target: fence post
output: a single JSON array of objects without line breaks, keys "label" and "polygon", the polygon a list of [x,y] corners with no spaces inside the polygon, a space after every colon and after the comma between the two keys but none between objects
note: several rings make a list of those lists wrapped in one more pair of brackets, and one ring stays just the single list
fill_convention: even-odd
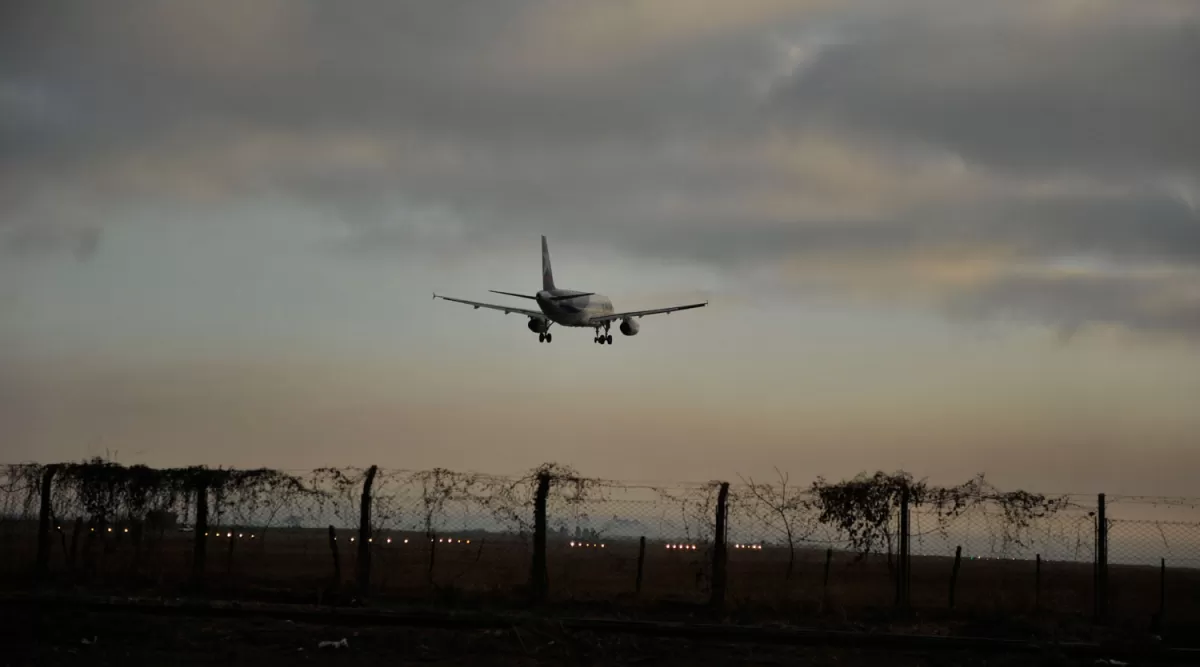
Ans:
[{"label": "fence post", "polygon": [[909,590],[910,580],[909,576],[910,558],[909,536],[910,532],[909,505],[909,490],[906,484],[901,491],[899,557],[897,576],[897,605],[902,609],[907,609],[909,605]]},{"label": "fence post", "polygon": [[1166,602],[1166,574],[1165,557],[1160,559],[1160,590],[1159,609],[1156,615],[1154,625],[1156,630],[1160,630],[1163,626],[1165,622]]},{"label": "fence post", "polygon": [[368,591],[370,581],[371,541],[371,494],[374,479],[377,473],[377,465],[372,465],[367,472],[361,496],[360,511],[360,522],[358,538],[357,569],[357,587],[360,596],[365,596]]},{"label": "fence post", "polygon": [[823,582],[822,609],[823,611],[828,608],[830,599],[828,590],[830,573],[832,556],[832,547],[827,547],[825,560]]},{"label": "fence post", "polygon": [[76,567],[79,538],[82,533],[84,523],[82,517],[77,517],[75,522],[70,545],[70,549],[68,557],[68,566],[71,571],[75,571]]},{"label": "fence post", "polygon": [[204,579],[206,562],[208,523],[208,480],[201,480],[195,489],[196,497],[196,521],[194,531],[193,564],[192,578],[195,584],[202,585]]},{"label": "fence post", "polygon": [[59,535],[63,554],[64,562],[68,561],[69,555],[66,532],[64,531],[59,519],[55,518],[56,531]]},{"label": "fence post", "polygon": [[1040,554],[1036,554],[1035,573],[1035,598],[1034,607],[1035,611],[1040,611],[1041,607],[1040,597],[1041,589],[1041,580],[1042,560]]},{"label": "fence post", "polygon": [[334,570],[333,584],[332,589],[335,594],[340,590],[342,579],[339,550],[338,551],[336,531],[334,525],[328,525],[328,544],[330,548],[333,560]]},{"label": "fence post", "polygon": [[713,608],[721,608],[724,603],[727,579],[726,565],[727,561],[726,545],[727,521],[727,506],[729,486],[729,482],[721,482],[717,501],[712,570],[712,586],[710,603]]},{"label": "fence post", "polygon": [[1106,502],[1104,493],[1099,493],[1098,498],[1096,524],[1096,541],[1095,564],[1096,579],[1094,592],[1095,600],[1095,620],[1099,623],[1104,623],[1107,618],[1108,596],[1108,573],[1107,569],[1108,557],[1107,521],[1106,516]]},{"label": "fence post", "polygon": [[36,557],[36,574],[40,577],[47,576],[49,569],[51,510],[51,498],[53,478],[57,470],[56,465],[49,465],[44,469],[41,480],[40,491],[39,523],[38,542]]},{"label": "fence post", "polygon": [[639,551],[637,563],[636,588],[635,589],[636,594],[640,595],[642,589],[643,577],[645,554],[646,540],[645,536],[641,536],[639,543]]},{"label": "fence post", "polygon": [[546,550],[547,524],[546,509],[551,480],[549,471],[541,471],[537,477],[537,485],[534,512],[535,516],[534,545],[530,590],[534,602],[543,602],[548,592],[548,580]]},{"label": "fence post", "polygon": [[235,546],[236,545],[237,537],[240,533],[235,533],[232,529],[237,528],[237,526],[226,526],[232,530],[227,532],[226,539],[228,540],[227,551],[226,576],[231,575],[233,570]]},{"label": "fence post", "polygon": [[950,581],[949,594],[949,607],[952,611],[955,607],[956,584],[961,562],[961,544],[956,549],[954,562]]}]

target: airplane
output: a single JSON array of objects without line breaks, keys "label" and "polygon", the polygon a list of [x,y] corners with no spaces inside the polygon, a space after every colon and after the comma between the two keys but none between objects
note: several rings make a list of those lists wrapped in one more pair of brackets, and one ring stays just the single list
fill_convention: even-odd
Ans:
[{"label": "airplane", "polygon": [[612,324],[620,319],[619,331],[626,336],[636,335],[641,328],[637,320],[647,315],[666,313],[707,306],[708,302],[634,311],[616,312],[610,299],[598,293],[561,289],[555,286],[546,236],[542,235],[541,240],[543,289],[534,295],[488,290],[493,293],[537,301],[539,310],[524,309],[510,306],[478,302],[433,294],[433,298],[471,305],[476,309],[485,308],[502,311],[506,314],[518,313],[529,317],[528,328],[538,334],[539,342],[552,343],[551,326],[555,324],[565,327],[582,327],[593,328],[595,332],[594,343],[612,345],[614,339],[609,331]]}]

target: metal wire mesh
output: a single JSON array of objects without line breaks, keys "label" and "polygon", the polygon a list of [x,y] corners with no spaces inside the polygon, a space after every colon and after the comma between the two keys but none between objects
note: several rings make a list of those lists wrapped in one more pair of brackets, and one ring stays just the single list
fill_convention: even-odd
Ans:
[{"label": "metal wire mesh", "polygon": [[599,480],[578,480],[552,488],[547,504],[549,575],[554,596],[578,599],[604,599],[642,594],[652,598],[694,601],[709,594],[711,554],[718,484],[629,484]]},{"label": "metal wire mesh", "polygon": [[[194,472],[82,467],[54,476],[49,497],[49,570],[80,580],[164,587],[186,582],[203,550],[207,580],[230,590],[271,590],[305,596],[356,580],[367,470],[348,467],[301,471],[220,471],[220,482],[201,487]],[[551,597],[581,600],[703,600],[712,592],[719,484],[632,484],[587,478],[556,470],[546,500],[546,556]],[[1007,495],[954,506],[915,501],[909,510],[912,604],[946,608],[952,586],[957,607],[1017,612],[1035,609],[1087,614],[1093,604],[1099,536],[1096,497],[1058,496],[1052,512],[1016,512]],[[376,470],[369,494],[370,585],[376,591],[516,595],[529,584],[534,550],[536,472],[515,478],[447,471]],[[899,547],[899,505],[883,505],[869,540],[856,527],[832,519],[817,492],[782,478],[771,484],[729,484],[724,519],[729,598],[742,603],[799,605],[825,610],[888,605],[894,600]],[[1114,495],[1105,503],[1110,602],[1114,610],[1140,617],[1200,615],[1200,500]],[[0,469],[0,572],[24,574],[38,551],[42,466],[8,466]],[[206,531],[198,531],[200,488],[205,488]]]}]

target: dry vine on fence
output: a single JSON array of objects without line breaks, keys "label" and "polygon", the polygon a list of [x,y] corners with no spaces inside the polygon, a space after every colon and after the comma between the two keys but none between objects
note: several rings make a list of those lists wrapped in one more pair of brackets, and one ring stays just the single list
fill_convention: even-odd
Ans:
[{"label": "dry vine on fence", "polygon": [[1021,532],[1029,527],[1032,520],[1051,516],[1068,505],[1066,497],[1053,498],[1024,491],[1000,492],[979,475],[965,483],[951,487],[932,486],[923,481],[914,481],[910,474],[902,472],[891,474],[877,472],[871,476],[862,474],[850,480],[831,484],[819,477],[811,488],[820,523],[831,524],[848,536],[850,546],[857,552],[859,560],[881,546],[886,546],[890,564],[893,544],[897,534],[896,513],[906,492],[910,508],[929,506],[936,510],[940,529],[944,530],[947,522],[974,507],[993,505],[1002,508],[1006,521],[1006,539],[1020,543]]}]

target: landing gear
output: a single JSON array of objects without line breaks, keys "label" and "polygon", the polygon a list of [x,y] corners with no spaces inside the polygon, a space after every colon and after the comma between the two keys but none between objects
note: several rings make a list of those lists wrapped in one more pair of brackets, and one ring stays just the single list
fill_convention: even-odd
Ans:
[{"label": "landing gear", "polygon": [[[594,338],[594,342],[598,344],[607,344],[611,345],[613,342],[613,338],[611,334],[599,334],[599,329],[597,326],[596,330],[596,334]],[[608,327],[606,324],[605,330],[608,331]]]},{"label": "landing gear", "polygon": [[552,334],[548,333],[539,333],[539,343],[548,343],[552,342]]}]

